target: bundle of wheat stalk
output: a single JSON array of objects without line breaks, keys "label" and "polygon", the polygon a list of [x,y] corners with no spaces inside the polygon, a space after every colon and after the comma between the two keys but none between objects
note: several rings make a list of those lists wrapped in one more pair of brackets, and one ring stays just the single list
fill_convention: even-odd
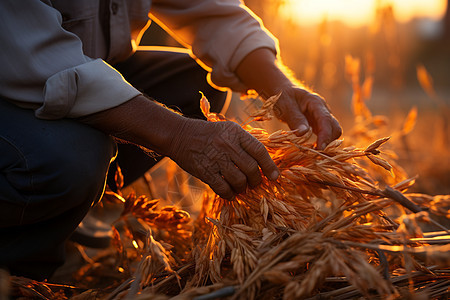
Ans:
[{"label": "bundle of wheat stalk", "polygon": [[[157,201],[131,195],[124,199],[120,195],[108,193],[125,203],[124,211],[115,225],[114,262],[110,268],[123,274],[119,284],[112,290],[104,290],[101,297],[109,299],[214,299],[225,297],[232,299],[288,299],[321,298],[346,299],[358,297],[389,299],[408,297],[438,298],[448,296],[450,283],[450,232],[431,217],[438,216],[449,219],[450,196],[407,195],[403,193],[414,183],[414,179],[407,179],[382,188],[362,165],[361,160],[380,166],[393,176],[391,164],[382,158],[381,148],[389,138],[378,139],[364,148],[344,147],[342,140],[336,140],[321,151],[315,149],[309,132],[301,136],[292,131],[277,131],[271,134],[264,130],[242,125],[245,129],[262,142],[282,173],[275,182],[264,177],[260,185],[236,196],[235,201],[228,201],[210,193],[205,193],[202,209],[195,221],[190,223],[189,214],[174,207],[156,208]],[[261,109],[252,116],[256,119],[268,119],[279,96],[274,96],[266,101]],[[225,117],[210,112],[207,99],[202,97],[201,108],[209,121],[224,121]],[[432,222],[441,232],[423,234],[419,222]],[[92,299],[99,296],[98,289],[90,289],[78,295],[76,299]],[[402,213],[394,217],[383,210],[396,206]],[[93,268],[101,258],[90,262],[82,274]]]},{"label": "bundle of wheat stalk", "polygon": [[[171,265],[164,252],[171,254],[170,247],[162,247],[159,256],[148,251],[135,274],[134,288],[122,289],[122,296],[148,300],[154,297],[180,299],[213,299],[219,297],[230,297],[234,299],[274,298],[295,299],[311,297],[331,297],[341,299],[358,296],[386,298],[395,298],[418,293],[435,297],[447,293],[450,282],[448,277],[450,257],[448,239],[435,239],[436,245],[429,245],[430,239],[424,238],[417,221],[436,222],[429,217],[427,206],[436,215],[449,216],[450,197],[414,197],[415,204],[401,193],[414,183],[414,179],[407,179],[383,190],[356,161],[363,158],[391,172],[391,165],[380,156],[380,148],[389,138],[379,139],[363,149],[342,146],[342,140],[334,141],[322,151],[314,150],[310,132],[300,136],[291,131],[268,132],[245,125],[244,128],[264,144],[282,174],[275,182],[263,177],[262,184],[236,196],[235,201],[228,201],[216,196],[205,196],[202,210],[194,224],[192,242],[178,243],[178,253],[185,253],[181,265]],[[268,119],[279,96],[273,96],[252,117],[259,119]],[[382,209],[395,205],[407,208],[408,212],[394,221]],[[224,117],[210,112],[207,100],[203,97],[201,101],[202,110],[209,121],[224,121]],[[160,262],[166,276],[155,277],[155,269],[146,262],[149,258]],[[155,241],[148,241],[146,247],[151,248]],[[449,234],[444,227],[443,235]]]}]

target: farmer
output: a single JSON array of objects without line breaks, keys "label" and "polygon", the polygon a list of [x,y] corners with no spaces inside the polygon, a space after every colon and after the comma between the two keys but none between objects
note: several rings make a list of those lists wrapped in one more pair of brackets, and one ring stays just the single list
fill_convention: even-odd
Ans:
[{"label": "farmer", "polygon": [[[282,71],[277,62],[277,42],[254,15],[237,0],[128,0],[19,0],[2,0],[0,4],[0,171],[0,265],[14,274],[39,279],[47,278],[63,262],[65,241],[76,228],[91,207],[102,195],[110,163],[116,156],[117,146],[115,140],[120,139],[171,158],[188,172],[202,180],[223,198],[232,199],[234,195],[260,183],[260,170],[272,181],[279,177],[279,171],[261,143],[234,123],[225,122],[211,123],[198,119],[186,117],[165,107],[180,109],[186,115],[200,117],[198,91],[203,91],[212,103],[213,110],[219,111],[226,101],[225,87],[242,94],[252,88],[265,98],[282,92],[275,109],[277,117],[301,133],[312,127],[317,136],[317,148],[322,149],[341,134],[341,128],[320,97],[299,87]],[[135,51],[143,32],[149,26],[149,16],[171,32],[188,50]],[[118,158],[127,182],[131,182],[151,167],[155,160],[133,145],[122,151],[119,145]],[[151,99],[160,100],[165,106]]]}]

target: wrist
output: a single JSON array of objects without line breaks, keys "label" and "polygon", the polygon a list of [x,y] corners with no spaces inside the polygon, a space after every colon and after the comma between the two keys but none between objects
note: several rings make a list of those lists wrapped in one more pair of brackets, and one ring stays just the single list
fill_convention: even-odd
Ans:
[{"label": "wrist", "polygon": [[170,139],[167,144],[167,152],[161,153],[171,158],[175,161],[178,161],[180,155],[184,153],[187,146],[197,150],[198,147],[202,147],[202,142],[200,138],[202,129],[205,129],[206,121],[197,119],[192,119],[183,117],[183,121],[178,124],[174,133],[170,135]]},{"label": "wrist", "polygon": [[170,146],[174,137],[179,133],[188,119],[168,109],[162,105],[141,95],[134,98],[116,107],[78,119],[81,122],[96,128],[123,140],[131,142],[155,151],[166,156],[170,151]]},{"label": "wrist", "polygon": [[276,56],[270,49],[264,48],[260,48],[248,54],[238,66],[236,70],[236,74],[247,87],[254,90],[261,96],[266,99],[283,91],[284,89],[292,87],[294,85],[279,66]]},{"label": "wrist", "polygon": [[173,155],[174,144],[179,140],[183,138],[183,133],[190,122],[190,119],[168,109],[160,104],[156,104],[155,111],[155,119],[152,121],[153,125],[147,130],[148,140],[151,144],[152,149],[162,155],[172,157]]},{"label": "wrist", "polygon": [[186,127],[189,127],[189,122],[188,118],[183,117],[182,119],[176,121],[178,122],[172,126],[173,130],[167,134],[167,141],[163,144],[164,148],[159,151],[160,154],[167,156],[175,160],[178,152],[182,151],[183,146],[182,142],[185,136]]}]

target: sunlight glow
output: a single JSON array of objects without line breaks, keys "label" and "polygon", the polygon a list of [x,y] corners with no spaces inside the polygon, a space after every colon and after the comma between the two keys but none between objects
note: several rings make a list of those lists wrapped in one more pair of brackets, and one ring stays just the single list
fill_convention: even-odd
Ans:
[{"label": "sunlight glow", "polygon": [[377,6],[385,7],[390,4],[393,5],[395,18],[401,22],[405,22],[417,17],[426,17],[438,20],[442,18],[445,12],[447,0],[346,0],[286,0],[285,4],[281,9],[281,13],[295,22],[301,25],[308,25],[320,23],[325,18],[329,21],[340,21],[345,23],[350,26],[358,26],[370,24],[374,20]]}]

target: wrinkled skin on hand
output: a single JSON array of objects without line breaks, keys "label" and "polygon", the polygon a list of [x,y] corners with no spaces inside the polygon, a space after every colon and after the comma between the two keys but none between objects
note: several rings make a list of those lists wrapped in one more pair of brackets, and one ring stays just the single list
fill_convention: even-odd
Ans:
[{"label": "wrinkled skin on hand", "polygon": [[342,134],[342,130],[337,120],[331,113],[324,99],[317,94],[311,93],[305,90],[295,86],[287,86],[282,89],[281,95],[274,107],[274,113],[279,119],[287,123],[291,130],[298,130],[298,134],[304,134],[311,126],[317,137],[317,149],[322,150],[332,141],[336,139]]},{"label": "wrinkled skin on hand", "polygon": [[172,142],[168,155],[181,167],[186,171],[200,179],[211,187],[221,197],[227,199],[233,199],[235,194],[244,192],[248,184],[252,187],[257,186],[261,181],[260,167],[264,174],[270,179],[275,180],[279,175],[279,171],[262,144],[255,138],[234,122],[208,122],[201,120],[187,120],[182,128]]}]

